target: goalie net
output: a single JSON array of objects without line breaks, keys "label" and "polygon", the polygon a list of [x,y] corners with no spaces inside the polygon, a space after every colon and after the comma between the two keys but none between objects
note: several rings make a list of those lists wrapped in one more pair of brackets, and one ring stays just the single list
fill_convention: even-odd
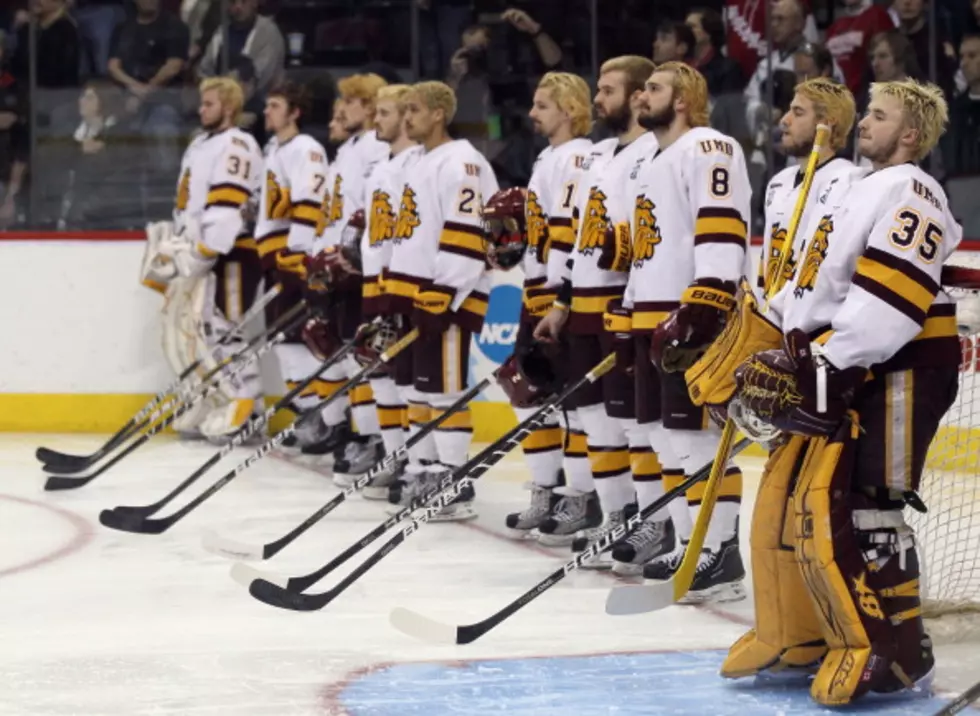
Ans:
[{"label": "goalie net", "polygon": [[[946,289],[957,302],[957,320],[960,325],[961,360],[959,391],[954,404],[948,411],[930,448],[919,492],[928,509],[924,515],[908,509],[907,519],[916,532],[922,570],[921,584],[924,612],[931,620],[930,631],[935,631],[940,616],[945,626],[946,637],[955,639],[980,628],[975,617],[967,623],[950,615],[980,611],[980,292],[961,289]],[[980,254],[961,254],[956,255],[955,264],[980,268]]]}]

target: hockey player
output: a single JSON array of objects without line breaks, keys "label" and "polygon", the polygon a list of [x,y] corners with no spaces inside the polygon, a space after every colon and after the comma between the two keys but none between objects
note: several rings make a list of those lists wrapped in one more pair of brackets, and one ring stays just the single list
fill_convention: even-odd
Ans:
[{"label": "hockey player", "polygon": [[[637,358],[637,414],[664,466],[679,467],[688,475],[713,462],[720,432],[707,420],[706,409],[692,404],[683,373],[696,354],[716,339],[734,302],[736,286],[749,269],[747,249],[751,187],[742,150],[735,140],[708,127],[708,98],[705,77],[685,63],[666,62],[658,66],[647,81],[639,122],[658,136],[658,156],[640,168],[636,181],[630,230],[633,246],[629,285],[626,291]],[[723,601],[744,598],[737,529],[742,477],[737,467],[729,464],[687,601],[702,601],[710,597]],[[651,520],[659,525],[659,556],[644,567],[645,579],[669,579],[682,557],[700,502],[703,484],[688,491],[690,512],[675,500],[670,514],[655,515]],[[657,374],[650,372],[649,361],[655,361]]]},{"label": "hockey player", "polygon": [[[167,299],[164,310],[164,343],[169,362],[178,374],[199,358],[206,370],[244,346],[239,340],[216,346],[253,301],[261,275],[254,251],[254,242],[243,219],[243,208],[260,186],[262,161],[260,150],[252,136],[236,127],[243,105],[243,90],[233,78],[215,77],[201,82],[199,114],[202,130],[185,151],[180,168],[172,224],[168,222],[149,226],[146,266],[162,264],[166,271],[145,273],[144,282],[166,284]],[[174,428],[185,435],[198,432],[209,438],[221,440],[233,433],[251,417],[262,389],[257,365],[253,365],[230,380],[222,381],[216,398],[188,411],[175,421]]]},{"label": "hockey player", "polygon": [[918,562],[912,532],[902,517],[906,504],[924,510],[916,494],[927,451],[941,419],[956,395],[960,357],[954,305],[939,283],[942,264],[960,242],[961,234],[940,184],[916,165],[935,147],[947,118],[947,107],[940,88],[905,80],[872,84],[868,112],[859,124],[858,150],[872,163],[873,172],[853,185],[840,206],[818,218],[789,280],[772,300],[767,316],[783,333],[783,346],[754,354],[737,368],[735,399],[756,416],[786,433],[784,442],[770,457],[763,480],[771,487],[755,507],[795,549],[796,564],[754,572],[755,590],[774,593],[778,608],[756,613],[757,625],[731,648],[721,673],[732,678],[795,667],[818,667],[810,695],[822,705],[842,705],[870,692],[928,691],[935,660],[921,617]]},{"label": "hockey player", "polygon": [[[360,242],[360,255],[362,263],[362,321],[369,321],[384,314],[380,286],[381,273],[389,264],[397,210],[405,175],[422,155],[422,147],[407,137],[405,125],[405,100],[411,89],[408,85],[388,85],[379,90],[376,97],[374,124],[378,140],[389,145],[389,158],[375,165],[365,184],[365,230]],[[392,453],[404,444],[408,418],[406,405],[392,375],[380,374],[370,377],[370,385],[375,397],[384,453]],[[393,472],[376,476],[362,493],[368,499],[385,499],[394,476]],[[371,468],[376,460],[364,460],[351,464],[350,472],[355,475],[362,474]],[[341,480],[335,467],[335,481]]]},{"label": "hockey player", "polygon": [[[390,147],[377,139],[374,124],[376,94],[387,83],[375,74],[356,74],[341,79],[338,83],[344,129],[350,136],[339,148],[330,172],[329,201],[325,209],[326,227],[313,246],[313,255],[334,250],[343,243],[343,234],[355,212],[365,209],[365,183],[373,168],[388,157]],[[333,472],[341,484],[348,484],[364,464],[373,464],[373,458],[382,454],[383,446],[374,397],[369,384],[365,382],[350,390],[349,400],[338,400],[323,410],[321,416],[326,429],[337,436]],[[351,339],[359,324],[361,304],[360,289],[354,281],[349,288],[343,287],[330,291],[328,313],[337,326],[341,339]],[[324,372],[323,379],[336,390],[360,369],[351,358]],[[348,402],[358,433],[351,433],[346,414]]]},{"label": "hockey player", "polygon": [[[405,101],[407,137],[423,146],[424,152],[403,179],[388,268],[383,271],[381,285],[387,311],[405,316],[420,333],[410,352],[413,390],[405,393],[412,428],[438,416],[440,411],[452,404],[467,387],[471,335],[481,330],[487,306],[489,283],[482,229],[483,200],[497,192],[498,184],[489,163],[467,140],[451,140],[446,131],[457,110],[454,91],[441,82],[424,82],[414,85]],[[388,501],[404,505],[435,488],[446,472],[465,463],[472,435],[471,415],[467,407],[449,418],[413,451],[404,477],[392,485]],[[472,505],[474,493],[471,486],[441,514],[444,519],[462,519],[476,515]],[[408,361],[402,360],[396,371],[406,371]]]},{"label": "hockey player", "polygon": [[[551,309],[575,240],[572,220],[577,192],[593,144],[586,138],[592,126],[589,87],[583,79],[572,73],[547,73],[539,82],[529,115],[538,134],[546,138],[550,144],[537,157],[525,196],[518,195],[515,206],[523,215],[528,245],[523,257],[524,286],[521,319],[515,346],[515,359],[532,346],[534,325]],[[549,517],[566,486],[560,484],[564,463],[564,476],[572,495],[587,495],[594,491],[591,469],[587,462],[586,439],[575,410],[567,411],[568,430],[565,436],[556,421],[533,432],[521,444],[532,476],[531,503],[526,510],[506,516],[506,526],[518,537],[527,535]],[[517,405],[518,398],[511,399],[519,419],[527,418],[534,409]],[[497,263],[491,249],[491,263],[497,268],[508,268]],[[492,198],[484,212],[489,218]],[[506,208],[503,219],[496,226],[506,225]],[[502,386],[514,386],[514,382],[502,381]]]},{"label": "hockey player", "polygon": [[[594,102],[599,116],[618,137],[596,144],[578,195],[578,242],[570,257],[571,271],[559,291],[554,306],[533,332],[538,340],[555,340],[567,323],[572,380],[584,374],[612,350],[612,334],[605,330],[604,317],[610,301],[622,299],[629,267],[621,252],[629,249],[610,230],[618,222],[627,222],[632,203],[629,187],[636,166],[656,154],[656,138],[638,124],[638,115],[643,86],[653,69],[653,62],[640,56],[624,56],[607,61],[602,67]],[[543,544],[565,543],[578,532],[583,539],[572,543],[573,549],[581,548],[604,532],[623,524],[625,507],[634,502],[635,490],[631,475],[635,480],[644,506],[652,486],[661,480],[660,466],[644,434],[635,427],[632,368],[617,361],[618,367],[596,384],[577,391],[574,404],[587,436],[589,455],[596,493],[567,492],[564,505],[539,527]],[[641,565],[647,556],[638,549],[627,562]],[[609,567],[608,554],[590,566]]]},{"label": "hockey player", "polygon": [[[284,291],[271,306],[271,314],[281,314],[302,299],[306,280],[305,259],[317,236],[324,228],[323,214],[328,168],[325,150],[321,144],[299,130],[305,116],[309,112],[310,100],[306,88],[291,82],[286,82],[269,92],[264,112],[267,131],[273,135],[265,150],[265,163],[256,233],[259,254],[267,270],[275,272],[284,286]],[[317,455],[331,436],[323,430],[317,413],[308,411],[331,392],[331,385],[317,379],[295,401],[296,411],[301,414],[295,435],[297,444],[305,451],[312,449]],[[320,363],[303,343],[298,332],[275,349],[284,382],[290,388],[313,372]]]}]

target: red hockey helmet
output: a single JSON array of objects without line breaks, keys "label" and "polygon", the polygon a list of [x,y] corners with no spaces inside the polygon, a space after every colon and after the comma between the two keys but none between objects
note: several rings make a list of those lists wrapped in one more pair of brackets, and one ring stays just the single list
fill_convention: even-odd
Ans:
[{"label": "red hockey helmet", "polygon": [[514,407],[532,407],[541,404],[561,390],[564,384],[563,371],[560,364],[558,351],[555,347],[540,343],[532,343],[528,346],[519,348],[497,371],[496,380]]},{"label": "red hockey helmet", "polygon": [[307,320],[302,329],[301,334],[303,341],[317,360],[324,361],[336,352],[341,343],[333,325],[322,317],[314,317]]},{"label": "red hockey helmet", "polygon": [[528,240],[526,226],[526,190],[519,188],[509,188],[497,192],[487,202],[483,210],[484,239],[488,261],[495,269],[508,270],[515,267],[521,262],[527,247]]}]

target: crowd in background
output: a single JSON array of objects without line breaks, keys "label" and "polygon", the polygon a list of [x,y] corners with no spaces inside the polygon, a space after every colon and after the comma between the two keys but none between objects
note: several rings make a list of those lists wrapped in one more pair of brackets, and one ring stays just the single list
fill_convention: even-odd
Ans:
[{"label": "crowd in background", "polygon": [[231,73],[243,83],[247,96],[243,125],[264,143],[264,94],[285,77],[307,83],[316,102],[304,129],[334,148],[341,137],[329,128],[338,79],[353,72],[373,71],[391,82],[441,78],[457,90],[460,108],[452,131],[471,141],[491,160],[502,186],[525,185],[542,140],[534,136],[527,115],[537,78],[550,69],[573,71],[594,82],[598,66],[613,55],[636,54],[688,62],[706,75],[712,99],[711,125],[741,141],[749,158],[758,222],[764,185],[787,161],[772,148],[796,81],[821,74],[848,84],[863,112],[870,82],[909,76],[936,81],[947,95],[952,119],[939,149],[926,160],[926,168],[944,183],[968,236],[980,237],[980,214],[973,199],[980,189],[980,0],[612,0],[25,0],[0,11],[0,229],[130,229],[170,215],[179,156],[197,128],[196,85],[202,77]]}]

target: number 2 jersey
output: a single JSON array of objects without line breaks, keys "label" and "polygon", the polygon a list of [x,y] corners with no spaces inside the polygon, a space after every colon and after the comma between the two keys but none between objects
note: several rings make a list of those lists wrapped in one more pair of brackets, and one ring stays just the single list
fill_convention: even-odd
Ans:
[{"label": "number 2 jersey", "polygon": [[414,297],[419,290],[439,290],[451,296],[449,310],[455,312],[455,320],[462,327],[475,332],[480,330],[487,308],[490,282],[483,236],[482,219],[483,201],[499,190],[496,178],[487,160],[467,140],[454,140],[424,152],[403,178],[391,244],[390,265],[383,271],[381,285],[387,308],[398,313],[411,314],[414,306]]},{"label": "number 2 jersey", "polygon": [[236,246],[251,246],[242,215],[242,207],[259,188],[262,170],[262,157],[260,149],[252,136],[237,128],[230,128],[222,131],[203,133],[194,138],[183,155],[178,182],[174,213],[175,230],[196,242],[198,253],[210,257],[228,253]]},{"label": "number 2 jersey", "polygon": [[326,224],[324,210],[328,167],[326,153],[321,144],[308,135],[298,134],[282,143],[274,138],[266,145],[263,183],[256,232],[258,254],[266,268],[275,268],[278,260],[279,268],[301,273],[305,254],[311,252],[316,238],[322,234]]},{"label": "number 2 jersey", "polygon": [[573,218],[578,187],[585,173],[585,166],[593,145],[588,139],[576,138],[559,145],[546,147],[537,157],[528,186],[525,213],[528,244],[523,263],[524,279],[523,306],[526,313],[535,316],[543,316],[553,303],[557,289],[561,285],[569,256],[575,245],[575,233]]},{"label": "number 2 jersey", "polygon": [[950,212],[947,199],[940,185],[923,170],[909,163],[877,170],[852,185],[839,209],[813,217],[790,279],[772,299],[767,316],[785,331],[799,328],[824,347],[829,361],[839,369],[860,366],[884,372],[920,367],[958,366],[960,355],[954,303],[939,285],[942,264],[962,240],[962,231]]},{"label": "number 2 jersey", "polygon": [[633,330],[651,331],[673,310],[678,307],[685,292],[696,279],[713,278],[736,283],[749,272],[747,248],[751,190],[744,156],[740,147],[733,139],[710,128],[695,128],[688,131],[640,167],[634,186],[631,218],[632,260],[624,304],[633,308]]}]

